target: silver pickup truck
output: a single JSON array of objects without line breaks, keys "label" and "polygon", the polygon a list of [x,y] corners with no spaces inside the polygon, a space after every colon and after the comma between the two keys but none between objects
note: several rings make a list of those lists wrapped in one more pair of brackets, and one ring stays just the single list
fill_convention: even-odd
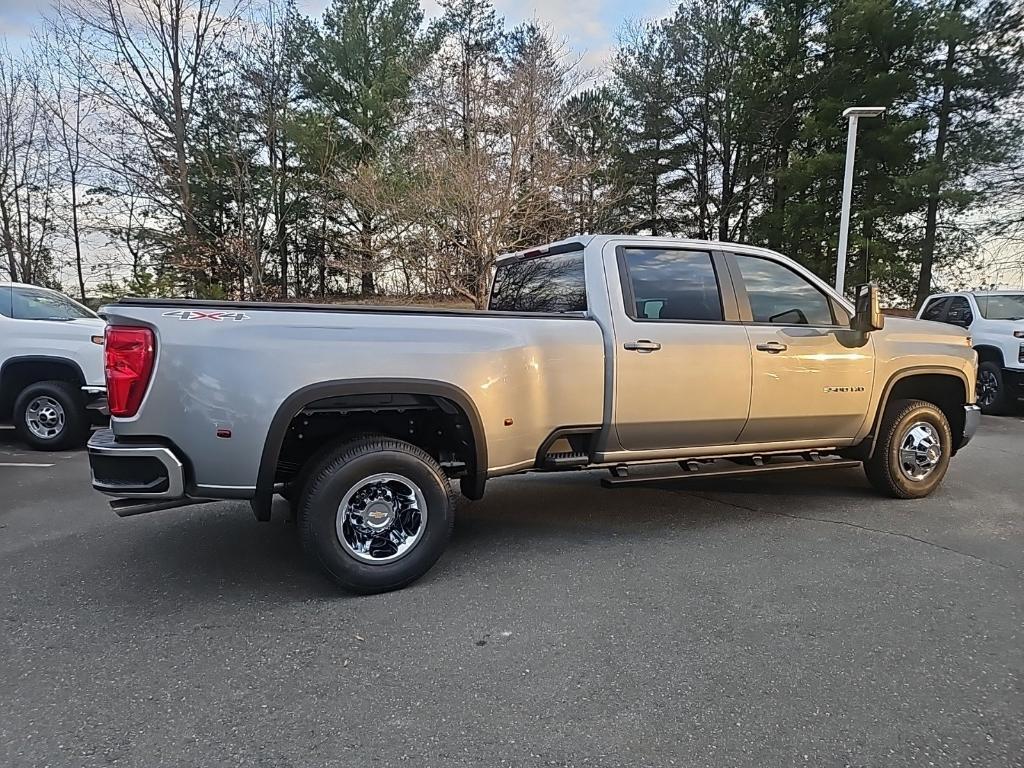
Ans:
[{"label": "silver pickup truck", "polygon": [[275,493],[291,501],[305,550],[339,585],[356,592],[376,592],[405,586],[426,572],[442,553],[453,525],[452,479],[470,499],[481,499],[488,479],[513,473],[605,467],[609,486],[650,479],[653,465],[671,465],[673,478],[863,464],[869,481],[881,492],[899,498],[925,497],[939,484],[953,455],[971,439],[980,417],[975,402],[976,356],[966,332],[954,326],[898,318],[882,319],[874,286],[859,286],[855,307],[798,264],[772,251],[727,243],[621,236],[583,236],[501,258],[496,269],[488,311],[124,299],[100,310],[108,322],[104,357],[112,428],[95,434],[89,445],[93,484],[122,516],[216,499],[249,499],[257,520],[268,520]]}]

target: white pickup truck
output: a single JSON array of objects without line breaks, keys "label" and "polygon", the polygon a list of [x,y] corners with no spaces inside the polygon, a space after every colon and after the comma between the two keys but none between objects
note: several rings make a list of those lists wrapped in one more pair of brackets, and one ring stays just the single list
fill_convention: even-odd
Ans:
[{"label": "white pickup truck", "polygon": [[932,295],[924,302],[918,315],[919,319],[946,323],[966,329],[979,356],[978,383],[978,403],[984,412],[990,414],[1003,414],[1009,412],[1024,399],[1024,291],[998,291],[946,293]]},{"label": "white pickup truck", "polygon": [[364,593],[399,588],[427,572],[446,546],[454,514],[450,480],[458,479],[463,494],[478,500],[490,478],[522,472],[605,467],[611,486],[640,481],[650,465],[667,465],[671,478],[863,465],[869,480],[880,492],[903,499],[924,497],[938,486],[953,455],[967,444],[981,419],[975,401],[976,355],[962,329],[896,317],[883,320],[873,286],[860,286],[855,307],[800,265],[772,251],[729,243],[618,236],[585,236],[502,257],[497,266],[488,311],[129,299],[104,307],[110,430],[96,431],[89,445],[94,488],[112,496],[121,516],[216,499],[248,499],[258,520],[269,520],[274,493],[293,502],[305,551],[343,587]]},{"label": "white pickup truck", "polygon": [[4,282],[0,284],[0,419],[12,421],[20,438],[32,447],[41,450],[62,450],[84,444],[96,415],[105,408],[105,385],[102,342],[105,322],[92,311],[57,291],[24,284]]}]

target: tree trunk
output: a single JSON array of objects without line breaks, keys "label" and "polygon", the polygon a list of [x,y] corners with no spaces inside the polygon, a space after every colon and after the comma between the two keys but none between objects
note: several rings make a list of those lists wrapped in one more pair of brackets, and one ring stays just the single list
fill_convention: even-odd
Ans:
[{"label": "tree trunk", "polygon": [[729,241],[729,212],[732,205],[733,193],[733,177],[731,161],[732,149],[731,138],[725,137],[723,141],[721,190],[718,229],[718,240],[723,241]]},{"label": "tree trunk", "polygon": [[327,268],[326,259],[327,255],[326,240],[326,215],[321,219],[320,248],[320,252],[318,262],[319,296],[322,300],[326,294],[326,276]]},{"label": "tree trunk", "polygon": [[[182,224],[186,239],[185,248],[191,253],[198,244],[198,231],[193,213],[188,159],[186,145],[186,117],[183,96],[183,77],[178,38],[181,31],[180,22],[171,25],[171,67],[173,111],[172,123],[175,158],[176,184],[178,191]],[[194,269],[194,278],[197,286],[209,283],[209,271],[200,266]]]},{"label": "tree trunk", "polygon": [[84,280],[80,228],[78,212],[77,183],[77,171],[73,166],[70,173],[71,195],[72,233],[75,252],[76,268],[80,297],[82,302],[86,302],[86,294]]},{"label": "tree trunk", "polygon": [[648,213],[652,237],[660,235],[658,215],[659,207],[659,176],[658,172],[660,163],[661,142],[659,138],[655,143],[654,156],[654,167],[651,172],[651,179],[650,196],[648,202],[649,209]]},{"label": "tree trunk", "polygon": [[375,287],[373,269],[374,265],[373,240],[373,222],[372,215],[360,209],[359,213],[360,225],[360,271],[361,295],[365,297],[373,296],[375,292]]},{"label": "tree trunk", "polygon": [[17,282],[19,279],[13,239],[11,235],[10,224],[10,214],[5,197],[0,194],[0,219],[2,219],[3,233],[3,245],[8,257],[10,277],[12,282]]},{"label": "tree trunk", "polygon": [[942,93],[939,107],[935,147],[933,159],[933,173],[928,185],[928,194],[925,223],[925,232],[922,245],[921,266],[914,307],[919,309],[931,291],[935,250],[937,234],[937,224],[945,149],[951,120],[951,98],[952,80],[957,48],[956,41],[949,41],[947,48],[947,53],[942,72]]},{"label": "tree trunk", "polygon": [[287,223],[285,218],[286,192],[287,148],[282,139],[278,172],[278,187],[275,199],[275,238],[280,271],[280,285],[282,298],[287,300],[289,287],[288,274],[288,258]]},{"label": "tree trunk", "polygon": [[701,151],[698,159],[697,170],[697,188],[699,224],[698,231],[698,239],[705,240],[709,239],[709,196],[710,182],[708,178],[708,168],[709,164],[708,151],[709,140],[706,123],[702,121],[701,130]]}]

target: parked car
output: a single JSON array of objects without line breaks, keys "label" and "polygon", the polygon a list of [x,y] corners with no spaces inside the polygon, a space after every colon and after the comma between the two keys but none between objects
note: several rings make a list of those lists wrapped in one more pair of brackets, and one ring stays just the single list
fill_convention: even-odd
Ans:
[{"label": "parked car", "polygon": [[10,419],[23,442],[38,450],[62,450],[86,443],[95,414],[105,408],[105,383],[102,346],[105,322],[94,312],[57,291],[16,283],[0,283],[0,419]]},{"label": "parked car", "polygon": [[984,412],[990,414],[1005,414],[1024,398],[1024,291],[981,291],[934,294],[924,302],[918,314],[919,318],[958,326],[969,332],[979,357],[978,380],[977,384],[978,402]]},{"label": "parked car", "polygon": [[445,548],[453,522],[452,478],[470,499],[482,498],[487,480],[513,473],[607,467],[609,485],[641,481],[635,468],[654,463],[671,464],[677,477],[860,465],[875,488],[898,499],[924,497],[938,486],[953,455],[970,441],[980,418],[975,401],[976,355],[962,329],[909,319],[882,318],[874,286],[860,286],[855,307],[806,269],[778,253],[742,245],[644,237],[586,236],[503,257],[498,263],[487,312],[472,311],[129,299],[105,307],[111,429],[95,433],[89,445],[94,488],[118,498],[111,505],[123,515],[214,499],[249,499],[258,520],[269,520],[272,496],[279,492],[294,503],[304,549],[338,584],[357,592],[400,588],[427,572]]}]

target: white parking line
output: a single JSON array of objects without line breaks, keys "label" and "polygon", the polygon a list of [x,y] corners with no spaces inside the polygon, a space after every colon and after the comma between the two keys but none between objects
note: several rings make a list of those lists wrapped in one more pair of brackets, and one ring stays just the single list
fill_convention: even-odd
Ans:
[{"label": "white parking line", "polygon": [[0,462],[0,467],[19,467],[42,468],[47,468],[55,466],[51,463],[10,463]]}]

